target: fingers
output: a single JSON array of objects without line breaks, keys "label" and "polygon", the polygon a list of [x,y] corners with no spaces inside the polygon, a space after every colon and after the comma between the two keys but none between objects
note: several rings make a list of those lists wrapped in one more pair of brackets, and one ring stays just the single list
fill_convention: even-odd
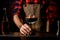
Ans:
[{"label": "fingers", "polygon": [[22,25],[22,27],[20,29],[20,33],[24,35],[25,36],[30,34],[31,32],[31,28],[26,24]]},{"label": "fingers", "polygon": [[31,31],[31,28],[26,24],[24,24],[25,28],[29,31]]},{"label": "fingers", "polygon": [[24,28],[28,35],[31,34],[31,28],[26,24],[24,24],[25,27]]},{"label": "fingers", "polygon": [[24,31],[21,30],[20,33],[25,36],[27,35],[25,34]]},{"label": "fingers", "polygon": [[25,32],[28,33],[30,32],[28,28],[24,27],[23,26],[23,30],[27,31]]}]

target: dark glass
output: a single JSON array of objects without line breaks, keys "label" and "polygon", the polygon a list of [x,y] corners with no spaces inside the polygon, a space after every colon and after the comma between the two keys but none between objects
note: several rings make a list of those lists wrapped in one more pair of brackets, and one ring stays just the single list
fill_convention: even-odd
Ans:
[{"label": "dark glass", "polygon": [[37,18],[25,18],[26,23],[29,25],[32,30],[30,35],[27,36],[31,36],[35,34],[35,30],[31,28],[33,27],[32,26],[37,20]]},{"label": "dark glass", "polygon": [[26,22],[31,25],[35,23],[37,20],[37,18],[25,18]]},{"label": "dark glass", "polygon": [[9,23],[7,14],[6,9],[7,8],[3,8],[3,13],[4,11],[3,16],[2,25],[1,23],[2,27],[2,35],[4,31],[4,34],[8,34],[9,32]]}]

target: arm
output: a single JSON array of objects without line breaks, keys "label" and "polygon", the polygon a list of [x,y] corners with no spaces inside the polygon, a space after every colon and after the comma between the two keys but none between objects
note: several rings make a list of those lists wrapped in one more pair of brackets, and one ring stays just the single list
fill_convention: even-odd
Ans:
[{"label": "arm", "polygon": [[22,19],[19,19],[18,15],[15,14],[13,17],[13,20],[17,27],[20,28],[23,24],[20,20]]},{"label": "arm", "polygon": [[[26,34],[30,34],[31,29],[30,28],[27,24],[23,24],[22,20],[20,19],[18,15],[20,14],[18,13],[22,13],[20,11],[22,7],[20,4],[22,2],[18,1],[17,1],[14,6],[13,10],[11,11],[15,12],[13,14],[13,20],[16,25],[19,29],[20,33],[24,35],[25,37]],[[17,4],[19,5],[16,5]]]},{"label": "arm", "polygon": [[20,20],[22,19],[19,19],[18,15],[14,15],[13,18],[13,20],[16,25],[20,30],[20,33],[24,35],[22,36],[26,36],[26,33],[28,36],[31,32],[31,31],[30,27],[26,24],[23,24]]},{"label": "arm", "polygon": [[19,28],[23,25],[21,20],[18,16],[22,7],[22,5],[21,7],[22,1],[20,0],[21,1],[16,1],[14,2],[12,8],[13,6],[12,12],[13,10],[13,20],[17,27]]}]

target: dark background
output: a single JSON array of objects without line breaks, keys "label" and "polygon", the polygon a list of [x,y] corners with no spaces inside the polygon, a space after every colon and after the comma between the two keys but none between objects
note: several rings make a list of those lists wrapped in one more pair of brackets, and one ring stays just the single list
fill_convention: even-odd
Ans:
[{"label": "dark background", "polygon": [[[7,11],[6,12],[7,12],[8,22],[9,22],[9,31],[8,28],[6,29],[5,27],[4,30],[6,30],[6,32],[19,32],[19,30],[14,23],[12,19],[12,14],[10,14],[10,8],[12,4],[15,0],[0,0],[0,34],[2,34],[1,32],[2,32],[1,25],[3,20],[3,16],[5,12],[3,11],[3,8],[6,8]],[[56,24],[57,24],[56,21],[54,23],[52,23],[52,26],[55,26],[50,30],[51,32],[56,32],[57,28]],[[53,1],[55,1],[57,3],[59,9],[58,9],[59,11],[58,11],[58,17],[57,17],[58,19],[57,20],[60,20],[59,18],[60,18],[59,14],[60,15],[60,8],[59,8],[60,6],[59,6],[59,0],[56,0],[56,1],[54,0]],[[42,28],[42,30],[40,31],[47,30],[45,28]],[[43,21],[45,27],[46,24],[45,25],[46,21]],[[43,19],[43,20],[46,20],[46,19]],[[53,29],[54,28],[54,30]],[[44,10],[45,11],[45,10]],[[7,30],[8,30],[8,31]]]},{"label": "dark background", "polygon": [[[18,29],[14,23],[12,19],[12,15],[10,12],[12,10],[10,8],[13,2],[16,0],[0,0],[0,26],[1,26],[3,20],[3,16],[5,12],[4,11],[3,8],[6,8],[6,13],[7,13],[8,21],[9,22],[10,30],[11,32],[18,31]],[[57,27],[55,27],[55,26],[57,26],[57,25],[55,25],[56,24],[56,21],[50,25],[54,26],[51,30],[52,32],[56,31],[56,30],[52,31],[54,27],[57,28]],[[56,2],[59,8],[59,0],[52,0]],[[46,19],[44,17],[43,22],[45,27],[46,26],[46,21],[45,21]],[[60,8],[58,9],[59,11],[58,11],[58,15],[57,17],[56,20],[59,20],[59,11],[60,11],[59,9],[60,9]],[[42,8],[43,9],[42,12],[45,11],[45,7],[47,8],[47,5],[46,5]],[[46,15],[46,14],[42,14],[42,15]],[[43,29],[46,30],[46,28]],[[42,1],[43,1],[43,0]],[[45,23],[44,22],[45,22]],[[5,29],[5,28],[4,29]],[[0,31],[1,31],[1,30]]]}]

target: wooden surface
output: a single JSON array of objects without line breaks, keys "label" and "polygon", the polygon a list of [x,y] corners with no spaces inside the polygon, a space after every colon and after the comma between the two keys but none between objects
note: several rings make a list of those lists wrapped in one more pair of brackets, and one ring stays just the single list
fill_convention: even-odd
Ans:
[{"label": "wooden surface", "polygon": [[[47,33],[41,32],[43,33],[36,33],[36,35],[26,36],[27,37],[56,37],[56,34],[54,33]],[[13,37],[25,37],[18,32],[11,32],[8,34],[4,34],[0,35],[0,36],[4,36]]]}]

